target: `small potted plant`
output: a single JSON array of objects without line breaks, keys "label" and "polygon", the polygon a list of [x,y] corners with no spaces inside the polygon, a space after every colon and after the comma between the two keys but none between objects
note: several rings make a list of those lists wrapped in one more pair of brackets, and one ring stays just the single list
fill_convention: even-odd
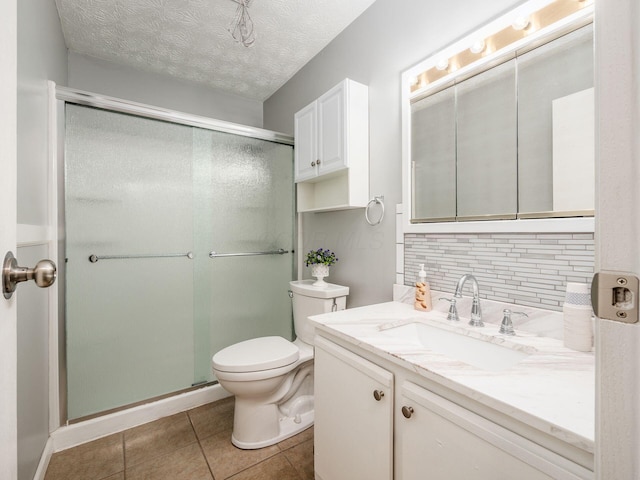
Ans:
[{"label": "small potted plant", "polygon": [[334,252],[321,248],[317,250],[312,250],[307,253],[305,263],[307,267],[312,266],[312,275],[318,280],[311,285],[321,287],[328,285],[323,279],[329,275],[329,267],[339,261]]}]

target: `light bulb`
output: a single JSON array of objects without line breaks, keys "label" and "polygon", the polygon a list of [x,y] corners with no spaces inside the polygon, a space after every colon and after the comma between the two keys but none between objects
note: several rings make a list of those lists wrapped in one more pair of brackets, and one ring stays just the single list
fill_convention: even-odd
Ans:
[{"label": "light bulb", "polygon": [[482,39],[478,39],[471,45],[470,50],[472,53],[477,54],[482,53],[485,48],[485,41]]},{"label": "light bulb", "polygon": [[519,16],[514,19],[512,26],[515,30],[522,30],[528,27],[530,22],[529,17],[527,16]]},{"label": "light bulb", "polygon": [[441,71],[447,69],[449,62],[447,58],[441,58],[436,64],[436,69]]}]

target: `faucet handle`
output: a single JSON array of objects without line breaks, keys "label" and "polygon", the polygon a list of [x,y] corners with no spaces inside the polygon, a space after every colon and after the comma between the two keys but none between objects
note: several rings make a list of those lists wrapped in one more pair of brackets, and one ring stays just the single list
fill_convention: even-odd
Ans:
[{"label": "faucet handle", "polygon": [[512,315],[518,315],[528,317],[527,313],[521,312],[515,312],[508,309],[503,309],[503,319],[500,328],[499,333],[502,334],[514,336],[515,334],[511,318]]},{"label": "faucet handle", "polygon": [[459,318],[456,305],[457,300],[456,298],[452,298],[440,297],[439,300],[445,300],[451,303],[450,304],[450,305],[447,317],[448,322],[449,321],[459,321]]}]

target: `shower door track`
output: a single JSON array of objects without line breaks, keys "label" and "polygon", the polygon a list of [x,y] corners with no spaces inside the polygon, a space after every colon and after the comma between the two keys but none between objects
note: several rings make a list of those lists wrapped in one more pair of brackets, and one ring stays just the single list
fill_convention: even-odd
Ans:
[{"label": "shower door track", "polygon": [[73,419],[67,420],[67,424],[70,425],[81,423],[86,421],[127,410],[154,402],[173,397],[182,394],[195,391],[207,387],[211,387],[220,383],[216,380],[208,382],[202,382],[195,384],[190,387],[173,392],[168,393],[117,407],[87,415]]},{"label": "shower door track", "polygon": [[111,97],[62,86],[56,86],[56,98],[61,101],[123,113],[184,125],[274,142],[287,145],[294,145],[294,137],[281,133],[263,129],[186,113]]}]

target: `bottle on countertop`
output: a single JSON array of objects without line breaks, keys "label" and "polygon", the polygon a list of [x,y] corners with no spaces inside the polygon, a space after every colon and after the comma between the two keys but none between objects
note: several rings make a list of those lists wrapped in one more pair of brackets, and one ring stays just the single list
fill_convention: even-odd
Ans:
[{"label": "bottle on countertop", "polygon": [[418,274],[416,285],[415,297],[415,301],[414,306],[416,310],[423,311],[431,311],[432,307],[432,302],[430,288],[429,284],[426,280],[426,272],[424,269],[424,264],[420,264],[420,270]]}]

